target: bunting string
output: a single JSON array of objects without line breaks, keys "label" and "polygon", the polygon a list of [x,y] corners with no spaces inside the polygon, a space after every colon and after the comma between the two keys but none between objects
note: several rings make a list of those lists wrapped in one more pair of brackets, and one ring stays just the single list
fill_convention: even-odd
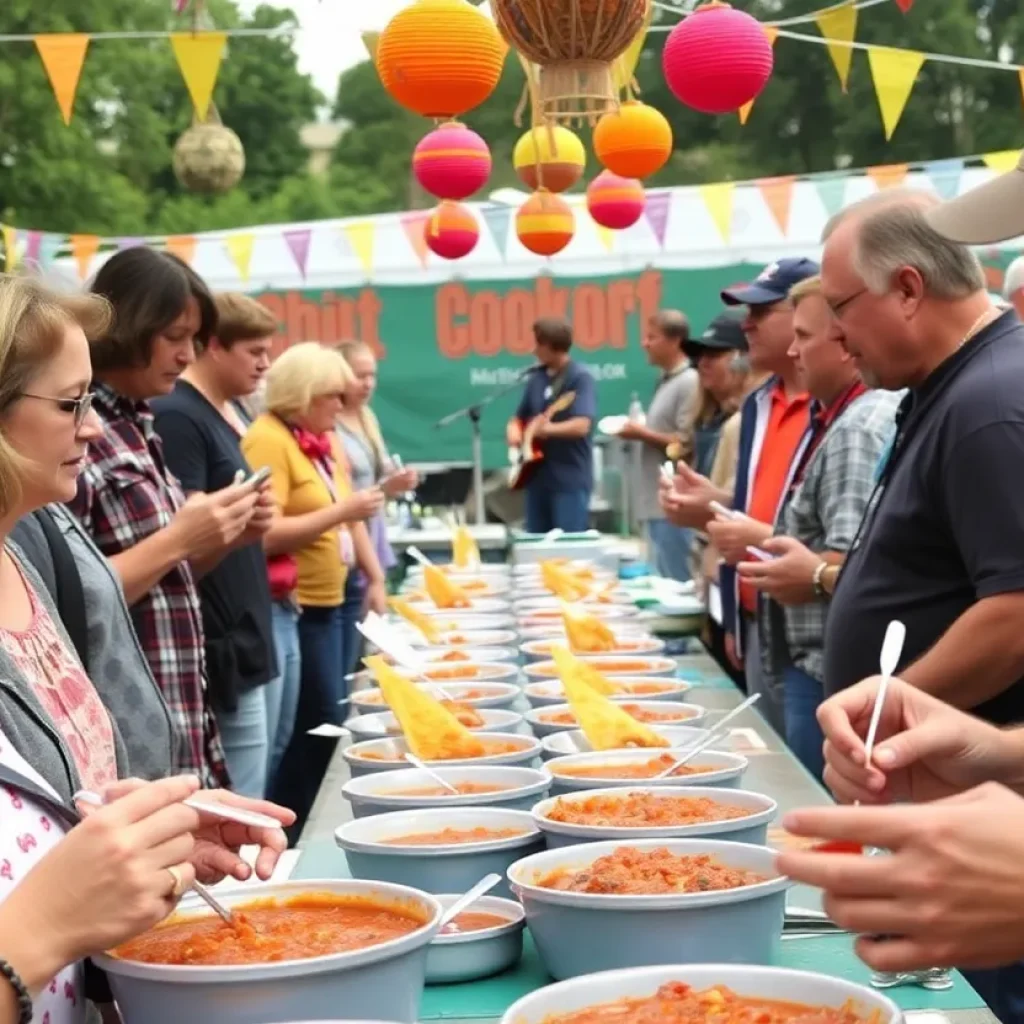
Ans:
[{"label": "bunting string", "polygon": [[[110,40],[148,40],[163,39],[184,34],[190,36],[200,37],[211,34],[232,37],[259,37],[266,38],[290,35],[295,30],[295,26],[286,24],[272,28],[228,28],[212,33],[201,31],[194,33],[190,31],[183,33],[180,29],[132,31],[87,32],[79,34],[88,36],[91,42]],[[42,34],[0,34],[0,43],[9,42],[35,43]]]}]

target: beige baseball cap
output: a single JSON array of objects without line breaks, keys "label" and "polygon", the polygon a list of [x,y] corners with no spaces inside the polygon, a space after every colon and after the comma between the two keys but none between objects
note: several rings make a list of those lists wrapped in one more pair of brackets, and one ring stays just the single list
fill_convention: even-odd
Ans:
[{"label": "beige baseball cap", "polygon": [[951,200],[942,203],[927,211],[926,216],[930,224],[941,234],[953,241],[969,245],[981,245],[998,243],[1024,235],[1024,153],[1016,168]]}]

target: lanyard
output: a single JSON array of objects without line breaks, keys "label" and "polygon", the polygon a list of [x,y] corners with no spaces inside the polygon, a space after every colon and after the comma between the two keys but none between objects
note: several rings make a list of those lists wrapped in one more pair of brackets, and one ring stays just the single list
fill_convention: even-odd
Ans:
[{"label": "lanyard", "polygon": [[811,435],[799,461],[790,486],[790,496],[796,490],[803,480],[812,457],[824,439],[832,425],[839,419],[850,404],[866,392],[867,388],[860,379],[849,386],[834,405],[827,421],[823,421],[823,416],[831,411],[830,409],[823,409],[820,416],[811,416]]}]

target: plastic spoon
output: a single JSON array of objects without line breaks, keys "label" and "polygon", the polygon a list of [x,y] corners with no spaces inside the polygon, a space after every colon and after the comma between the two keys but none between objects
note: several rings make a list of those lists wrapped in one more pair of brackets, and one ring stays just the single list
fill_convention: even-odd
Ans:
[{"label": "plastic spoon", "polygon": [[669,777],[676,770],[712,744],[717,743],[728,735],[728,730],[722,729],[725,725],[757,702],[762,694],[756,693],[746,699],[711,728],[708,734],[674,760],[671,766],[654,776],[654,781]]},{"label": "plastic spoon", "polygon": [[405,753],[405,759],[414,766],[425,773],[444,789],[456,795],[460,795],[458,789],[431,769],[426,763],[410,752]]},{"label": "plastic spoon", "polygon": [[406,548],[408,555],[421,565],[425,567],[432,566],[433,564],[416,546],[411,545]]},{"label": "plastic spoon", "polygon": [[441,930],[453,921],[456,917],[488,892],[501,881],[501,876],[495,873],[486,876],[469,890],[447,909],[442,916],[440,922]]},{"label": "plastic spoon", "polygon": [[[206,799],[198,795],[183,800],[185,805],[204,814],[253,827],[281,829],[281,823],[275,818],[252,811],[226,804],[213,799]],[[83,790],[75,793],[74,800],[98,806],[104,806],[104,800],[93,791]]]}]

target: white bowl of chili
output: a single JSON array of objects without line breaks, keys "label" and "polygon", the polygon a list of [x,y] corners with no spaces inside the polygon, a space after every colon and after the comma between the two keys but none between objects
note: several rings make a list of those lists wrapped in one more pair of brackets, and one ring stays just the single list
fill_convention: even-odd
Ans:
[{"label": "white bowl of chili", "polygon": [[[662,728],[698,726],[706,715],[706,710],[698,705],[679,702],[634,700],[617,702],[621,708],[637,720],[660,732]],[[560,732],[578,730],[579,723],[573,710],[569,704],[535,707],[525,714],[525,718],[536,737],[541,738]]]},{"label": "white bowl of chili", "polygon": [[660,779],[654,777],[671,765],[672,748],[649,748],[617,751],[603,751],[553,758],[543,765],[553,777],[551,796],[557,796],[572,791],[643,786],[668,787],[676,786],[737,787],[749,764],[747,757],[737,753],[707,749],[702,751],[678,769],[679,773]]}]

